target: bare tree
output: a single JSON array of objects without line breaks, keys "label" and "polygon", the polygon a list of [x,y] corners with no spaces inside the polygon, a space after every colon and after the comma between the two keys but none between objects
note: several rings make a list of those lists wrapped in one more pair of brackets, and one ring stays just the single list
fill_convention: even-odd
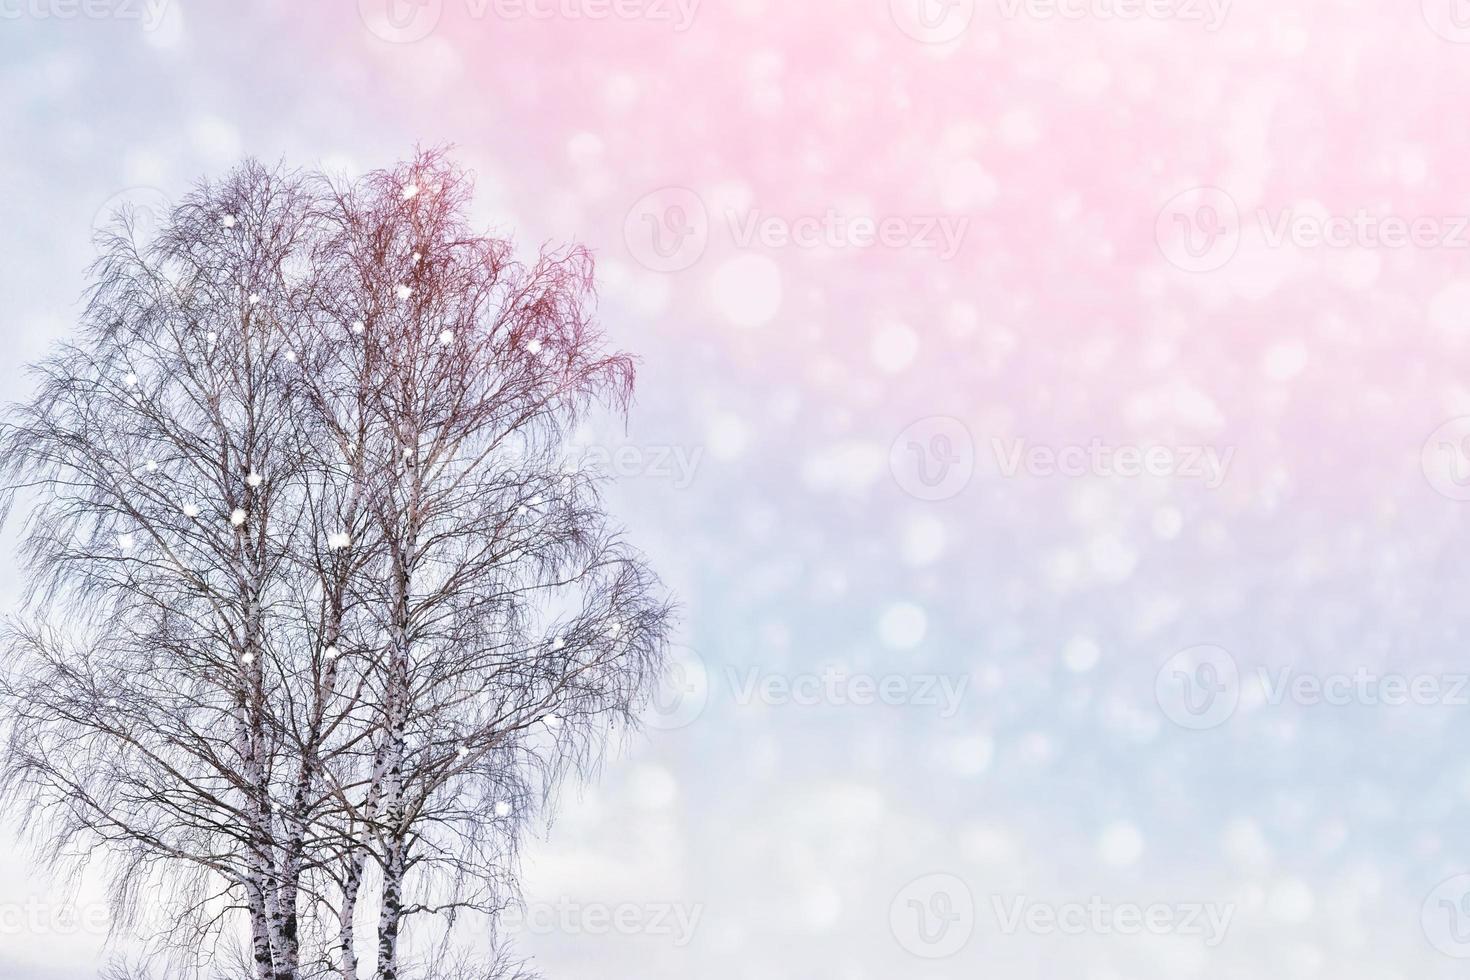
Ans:
[{"label": "bare tree", "polygon": [[[607,522],[592,474],[564,470],[564,436],[581,414],[599,406],[624,411],[634,387],[631,359],[606,353],[591,316],[592,260],[575,248],[518,263],[509,243],[473,233],[464,222],[471,182],[436,152],[349,184],[247,164],[219,186],[203,186],[177,209],[155,243],[140,248],[125,223],[103,243],[81,336],[38,367],[38,395],[12,411],[2,434],[12,499],[31,505],[24,533],[30,614],[9,627],[12,663],[0,682],[6,732],[0,790],[63,867],[78,869],[97,856],[112,863],[115,905],[126,928],[144,927],[146,898],[169,896],[154,945],[187,973],[211,971],[243,933],[251,970],[260,978],[359,977],[362,889],[377,885],[376,971],[381,980],[404,977],[403,928],[416,913],[494,915],[513,899],[519,837],[565,775],[587,775],[613,730],[630,725],[662,666],[670,610],[652,573]],[[514,972],[508,961],[486,965],[487,975]]]}]

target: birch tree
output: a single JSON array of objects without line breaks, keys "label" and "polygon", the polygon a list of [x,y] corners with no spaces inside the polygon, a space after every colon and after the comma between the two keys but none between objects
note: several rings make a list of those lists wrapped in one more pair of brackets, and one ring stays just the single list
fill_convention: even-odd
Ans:
[{"label": "birch tree", "polygon": [[126,221],[103,241],[80,334],[37,367],[37,395],[11,412],[2,436],[11,501],[26,507],[23,558],[30,580],[26,615],[9,626],[10,664],[0,681],[5,737],[0,802],[17,812],[62,869],[106,862],[122,928],[147,929],[173,969],[208,975],[240,944],[255,978],[360,977],[366,942],[357,929],[365,908],[378,911],[371,958],[379,980],[405,976],[404,928],[420,913],[487,923],[515,896],[515,855],[522,834],[566,774],[587,774],[612,733],[629,727],[661,668],[670,610],[647,564],[621,541],[598,500],[596,475],[565,470],[561,449],[568,427],[589,409],[625,410],[634,388],[632,359],[607,352],[591,314],[592,260],[574,247],[518,263],[510,244],[468,229],[469,178],[432,152],[350,184],[250,165],[184,200],[153,244],[137,244]]}]

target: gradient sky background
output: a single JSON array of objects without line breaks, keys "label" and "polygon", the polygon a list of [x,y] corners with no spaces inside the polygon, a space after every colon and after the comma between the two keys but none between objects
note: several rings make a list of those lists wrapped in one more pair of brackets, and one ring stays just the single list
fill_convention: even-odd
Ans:
[{"label": "gradient sky background", "polygon": [[[98,218],[125,200],[145,212],[245,156],[357,173],[446,142],[478,177],[480,219],[527,247],[576,239],[599,255],[603,322],[616,344],[643,357],[631,422],[585,433],[589,447],[627,447],[612,505],[683,603],[683,687],[528,851],[523,885],[532,904],[699,910],[691,942],[660,932],[599,936],[583,925],[524,931],[517,944],[551,978],[834,980],[966,978],[1430,980],[1464,975],[1470,940],[1464,874],[1470,871],[1470,717],[1465,596],[1470,416],[1470,139],[1459,103],[1470,82],[1470,4],[1064,0],[684,0],[539,0],[537,17],[512,0],[334,0],[319,3],[96,0],[88,17],[63,0],[0,0],[0,284],[5,394],[25,392],[23,367],[71,328]],[[1226,936],[1006,933],[995,911],[1027,902],[1229,906]],[[749,678],[795,679],[831,667],[920,690],[934,676],[967,685],[956,712],[931,704],[784,703],[744,692]],[[92,976],[103,936],[0,928],[0,976],[39,980]],[[1340,705],[1272,697],[1282,670],[1312,676],[1401,674],[1437,685],[1439,703],[1397,706],[1355,691]],[[1165,447],[1166,475],[1009,469],[1013,448],[1086,447]],[[0,910],[67,900],[0,836]],[[917,912],[962,911],[967,891],[976,913],[926,946]],[[1193,474],[1189,460],[1205,448],[1230,462],[1218,480]],[[1394,244],[1393,223],[1419,220],[1416,242]],[[871,244],[861,219],[889,219],[884,242]],[[1212,675],[1185,652],[1215,644]],[[1218,681],[1223,702],[1176,684]],[[22,583],[6,566],[7,607]]]}]

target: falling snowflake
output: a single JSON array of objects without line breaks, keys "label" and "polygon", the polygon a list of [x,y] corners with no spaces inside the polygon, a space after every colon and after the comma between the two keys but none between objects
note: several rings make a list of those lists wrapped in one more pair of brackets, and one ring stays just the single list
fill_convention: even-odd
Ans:
[{"label": "falling snowflake", "polygon": [[251,293],[248,298],[248,302],[252,305],[257,305],[260,301],[260,296],[255,293]]},{"label": "falling snowflake", "polygon": [[409,200],[417,196],[420,192],[420,188],[415,183],[411,183],[404,186],[402,190],[402,196],[404,200]]},{"label": "falling snowflake", "polygon": [[533,339],[527,343],[526,348],[531,355],[539,355],[543,349],[540,340]]},{"label": "falling snowflake", "polygon": [[285,359],[289,362],[294,364],[297,360],[297,354],[292,350],[288,350],[285,354]]},{"label": "falling snowflake", "polygon": [[138,381],[137,375],[133,373],[128,373],[124,378],[124,382],[127,387],[133,387],[137,385]]},{"label": "falling snowflake", "polygon": [[124,550],[130,550],[134,548],[136,543],[136,539],[134,535],[130,533],[124,533],[118,536],[118,544]]},{"label": "falling snowflake", "polygon": [[152,473],[157,471],[159,467],[156,460],[150,459],[145,462],[145,468],[148,472]]},{"label": "falling snowflake", "polygon": [[462,759],[467,757],[470,753],[469,747],[461,746],[457,750],[458,757]]},{"label": "falling snowflake", "polygon": [[252,470],[248,475],[246,479],[247,485],[252,488],[258,488],[263,482],[263,476],[257,472]]},{"label": "falling snowflake", "polygon": [[452,344],[455,336],[453,332],[449,330],[445,330],[439,334],[439,340],[441,344],[446,345]]},{"label": "falling snowflake", "polygon": [[406,300],[412,296],[413,292],[412,287],[405,284],[401,284],[396,287],[396,294],[400,300]]},{"label": "falling snowflake", "polygon": [[327,647],[324,651],[324,656],[330,660],[336,660],[340,655],[340,650],[334,645]]},{"label": "falling snowflake", "polygon": [[232,215],[223,215],[222,224],[227,229],[235,227],[236,223],[236,218]]},{"label": "falling snowflake", "polygon": [[247,516],[245,510],[236,508],[231,514],[229,519],[232,526],[239,527],[245,523]]},{"label": "falling snowflake", "polygon": [[561,636],[557,636],[553,641],[550,648],[554,651],[558,651],[564,648],[565,642]]},{"label": "falling snowflake", "polygon": [[254,657],[252,653],[246,651],[241,658],[242,662],[248,665],[254,662]]},{"label": "falling snowflake", "polygon": [[358,319],[351,324],[351,329],[354,334],[363,334],[366,328],[364,322]]},{"label": "falling snowflake", "polygon": [[555,729],[560,727],[562,723],[562,719],[557,714],[548,714],[542,719],[546,726],[551,729]]},{"label": "falling snowflake", "polygon": [[512,806],[508,802],[500,801],[494,805],[494,812],[497,817],[504,818],[510,816],[513,810]]},{"label": "falling snowflake", "polygon": [[351,545],[351,538],[349,534],[345,532],[337,532],[330,535],[327,542],[329,550],[335,551],[345,549]]},{"label": "falling snowflake", "polygon": [[198,505],[193,503],[185,503],[182,508],[183,513],[190,518],[197,518],[200,513],[200,509]]}]

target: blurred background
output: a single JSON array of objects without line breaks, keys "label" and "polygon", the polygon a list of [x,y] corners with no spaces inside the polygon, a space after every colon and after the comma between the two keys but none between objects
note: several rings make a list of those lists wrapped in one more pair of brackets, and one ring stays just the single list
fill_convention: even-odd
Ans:
[{"label": "blurred background", "polygon": [[[614,343],[642,358],[631,419],[590,426],[578,440],[616,479],[611,506],[683,604],[678,662],[645,727],[528,847],[513,942],[546,976],[793,980],[970,978],[1427,980],[1464,976],[1470,945],[1470,679],[1463,547],[1470,494],[1470,137],[1450,103],[1470,84],[1470,4],[1258,0],[266,0],[0,0],[1,380],[7,398],[28,391],[25,369],[75,322],[95,227],[123,203],[145,216],[246,156],[353,175],[444,143],[478,176],[478,219],[525,248],[577,240],[598,254],[602,320]],[[0,975],[32,980],[93,976],[107,936],[100,894],[47,881],[8,830],[0,836]],[[1,582],[11,610],[22,585],[10,563]]]}]

